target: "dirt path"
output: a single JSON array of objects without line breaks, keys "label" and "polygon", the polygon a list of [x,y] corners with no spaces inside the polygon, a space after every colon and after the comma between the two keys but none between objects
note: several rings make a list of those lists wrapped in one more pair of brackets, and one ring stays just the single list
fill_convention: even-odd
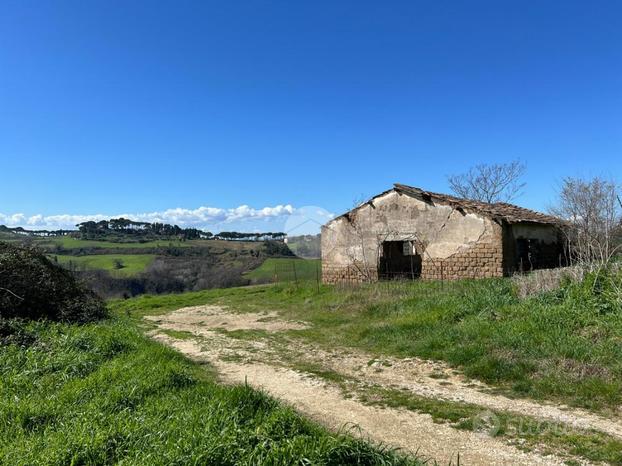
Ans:
[{"label": "dirt path", "polygon": [[[595,429],[622,439],[622,424],[581,411],[523,400],[516,400],[490,393],[485,385],[467,379],[456,371],[441,363],[412,358],[407,359],[385,358],[380,360],[361,353],[347,350],[328,351],[282,335],[284,330],[305,328],[305,323],[283,321],[274,313],[233,313],[216,306],[201,306],[181,309],[165,316],[146,317],[158,326],[152,336],[195,359],[210,362],[226,383],[246,382],[265,390],[295,407],[299,411],[333,429],[339,429],[349,425],[358,425],[362,436],[431,458],[444,465],[460,456],[460,464],[564,464],[564,459],[534,451],[525,452],[501,439],[491,437],[485,432],[459,430],[449,425],[434,422],[430,415],[401,409],[372,406],[343,391],[339,385],[300,368],[310,365],[354,381],[362,387],[374,386],[425,397],[472,404],[487,409],[506,411],[562,423],[580,429]],[[189,332],[193,338],[175,338],[166,331]],[[231,338],[227,331],[256,332]]]}]

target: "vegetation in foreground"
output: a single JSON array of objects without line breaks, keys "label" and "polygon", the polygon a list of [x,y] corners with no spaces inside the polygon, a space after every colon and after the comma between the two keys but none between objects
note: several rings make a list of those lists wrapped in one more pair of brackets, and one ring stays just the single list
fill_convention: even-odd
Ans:
[{"label": "vegetation in foreground", "polygon": [[216,464],[220,465],[261,464],[287,465],[292,464],[391,464],[402,465],[419,464],[416,459],[398,455],[393,451],[374,446],[345,433],[332,433],[303,418],[266,395],[247,386],[223,386],[216,383],[214,374],[170,349],[145,337],[133,323],[124,317],[106,318],[105,307],[67,271],[53,264],[40,251],[0,243],[0,273],[3,277],[0,292],[0,464],[22,465],[39,464],[146,464]]},{"label": "vegetation in foreground", "polygon": [[405,458],[344,434],[333,434],[308,421],[264,394],[245,386],[222,386],[202,367],[189,361],[174,351],[147,339],[123,318],[84,325],[0,320],[0,464],[210,464],[229,465],[252,464],[332,464],[418,464],[416,460]]},{"label": "vegetation in foreground", "polygon": [[560,289],[519,300],[510,279],[467,280],[452,282],[388,282],[349,288],[323,286],[318,290],[315,283],[288,284],[242,289],[215,290],[166,296],[145,296],[112,304],[117,311],[135,316],[162,313],[181,307],[206,303],[227,305],[242,312],[266,309],[278,310],[286,317],[309,322],[313,325],[307,330],[290,331],[291,335],[309,339],[328,346],[345,346],[356,347],[376,355],[415,356],[446,361],[464,371],[466,375],[487,382],[510,395],[555,400],[603,412],[616,411],[622,400],[622,307],[620,296],[621,273],[590,273],[579,283],[564,283]]},{"label": "vegetation in foreground", "polygon": [[0,242],[0,318],[26,318],[35,319],[44,318],[52,320],[70,322],[86,322],[96,320],[105,316],[107,311],[102,300],[91,291],[85,289],[70,272],[54,264],[42,253],[36,249]]}]

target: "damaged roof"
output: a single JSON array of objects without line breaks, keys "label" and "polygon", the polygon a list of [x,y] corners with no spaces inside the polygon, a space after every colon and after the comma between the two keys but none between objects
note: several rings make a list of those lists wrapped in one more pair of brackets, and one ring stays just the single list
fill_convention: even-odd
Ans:
[{"label": "damaged roof", "polygon": [[419,188],[397,183],[395,183],[393,189],[384,192],[376,196],[354,210],[364,205],[373,203],[373,200],[392,191],[411,196],[429,203],[433,204],[437,203],[451,206],[460,211],[471,213],[478,213],[497,221],[503,221],[511,224],[520,223],[533,223],[553,225],[559,225],[564,224],[562,220],[556,217],[507,203],[489,203],[456,197],[455,196],[427,191]]}]

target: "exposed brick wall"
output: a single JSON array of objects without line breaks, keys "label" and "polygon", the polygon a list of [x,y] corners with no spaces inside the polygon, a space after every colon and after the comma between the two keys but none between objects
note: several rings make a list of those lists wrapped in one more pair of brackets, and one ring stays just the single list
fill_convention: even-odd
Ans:
[{"label": "exposed brick wall", "polygon": [[348,267],[338,266],[332,266],[322,263],[322,282],[325,284],[348,283],[362,283],[370,280],[373,281],[378,281],[377,269],[373,268],[369,268],[367,272],[363,272],[361,267],[347,266]]},{"label": "exposed brick wall", "polygon": [[421,275],[423,279],[454,279],[500,277],[504,275],[503,266],[503,256],[502,227],[497,224],[492,224],[492,232],[466,250],[452,255],[444,259],[430,259],[424,255]]},{"label": "exposed brick wall", "polygon": [[[445,259],[424,259],[422,262],[421,279],[435,280],[440,279],[448,280],[468,278],[478,278],[499,277],[503,276],[503,256],[501,242],[479,243],[463,252],[455,254]],[[343,282],[352,283],[361,283],[367,281],[369,276],[375,282],[378,278],[376,269],[369,269],[367,276],[356,267],[348,267],[332,266],[328,264],[322,264],[322,281],[326,284],[331,284]]]},{"label": "exposed brick wall", "polygon": [[421,278],[426,279],[450,279],[498,277],[503,276],[503,258],[501,245],[499,241],[499,244],[489,243],[479,243],[466,251],[456,254],[444,259],[424,259],[422,263],[422,269]]}]

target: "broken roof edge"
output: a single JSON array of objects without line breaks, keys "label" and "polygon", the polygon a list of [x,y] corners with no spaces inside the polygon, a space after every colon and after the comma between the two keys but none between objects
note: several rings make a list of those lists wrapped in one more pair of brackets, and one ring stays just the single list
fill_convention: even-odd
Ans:
[{"label": "broken roof edge", "polygon": [[348,215],[368,205],[372,205],[372,202],[376,199],[392,192],[397,192],[395,185],[398,183],[395,183],[393,188],[382,192],[372,197],[366,201],[339,215],[326,222],[322,227],[323,228],[329,225],[334,222],[343,218],[347,218]]},{"label": "broken roof edge", "polygon": [[505,202],[490,203],[457,197],[455,196],[427,191],[420,188],[410,186],[398,183],[394,183],[394,188],[397,192],[401,192],[419,198],[427,202],[434,201],[460,208],[466,211],[476,212],[486,216],[494,220],[501,220],[511,224],[520,223],[535,223],[539,224],[560,226],[565,223],[562,219],[536,211]]},{"label": "broken roof edge", "polygon": [[428,203],[432,203],[437,202],[445,205],[449,205],[463,211],[473,213],[477,213],[497,221],[503,221],[510,224],[527,223],[557,226],[563,226],[565,223],[562,219],[539,212],[508,203],[489,203],[461,198],[455,196],[427,191],[420,188],[398,183],[394,183],[394,187],[374,196],[368,200],[329,221],[324,225],[326,226],[339,219],[346,218],[350,214],[368,205],[373,205],[373,201],[392,192],[408,195]]}]

